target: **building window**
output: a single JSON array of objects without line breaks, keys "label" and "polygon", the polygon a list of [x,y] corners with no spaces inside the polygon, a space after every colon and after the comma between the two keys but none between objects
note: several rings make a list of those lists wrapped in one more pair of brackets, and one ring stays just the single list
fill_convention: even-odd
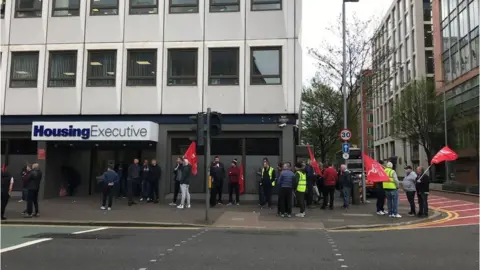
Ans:
[{"label": "building window", "polygon": [[433,47],[433,40],[432,25],[428,24],[424,25],[424,32],[425,38],[424,36],[425,47]]},{"label": "building window", "polygon": [[80,6],[80,0],[54,0],[52,6],[52,17],[71,16],[79,16]]},{"label": "building window", "polygon": [[453,47],[459,40],[458,23],[458,18],[456,17],[451,21],[450,26],[450,46]]},{"label": "building window", "polygon": [[431,2],[429,1],[424,1],[423,4],[423,20],[429,22],[431,21],[432,17],[432,9]]},{"label": "building window", "polygon": [[158,1],[156,0],[130,0],[130,8],[129,15],[148,14],[158,14]]},{"label": "building window", "polygon": [[210,12],[236,12],[240,11],[240,0],[210,0]]},{"label": "building window", "polygon": [[472,68],[478,67],[479,63],[478,53],[479,51],[479,39],[477,36],[475,39],[471,41],[471,54],[472,64]]},{"label": "building window", "polygon": [[441,12],[441,18],[442,22],[446,17],[447,19],[448,13],[449,15],[448,8],[448,0],[441,0],[441,6],[440,4]]},{"label": "building window", "polygon": [[434,62],[433,51],[427,51],[425,52],[426,62],[426,72],[429,73],[434,73]]},{"label": "building window", "polygon": [[91,0],[90,9],[90,15],[95,16],[113,15],[117,15],[118,13],[118,7],[119,5],[118,0]]},{"label": "building window", "polygon": [[190,49],[180,49],[168,49],[168,71],[167,86],[193,86],[197,85],[197,72],[198,66],[197,62],[198,56],[198,49],[194,48]]},{"label": "building window", "polygon": [[3,19],[5,14],[5,8],[6,0],[0,0],[0,19]]},{"label": "building window", "polygon": [[38,75],[39,53],[38,51],[34,52],[12,52],[11,67],[10,88],[36,88],[37,86]]},{"label": "building window", "polygon": [[77,51],[51,51],[50,54],[49,66],[48,87],[75,87],[76,83],[77,57]]},{"label": "building window", "polygon": [[478,27],[479,25],[479,16],[480,18],[479,9],[479,1],[477,0],[475,0],[470,2],[469,7],[468,5],[470,16],[469,14],[470,22],[470,31]]},{"label": "building window", "polygon": [[96,51],[88,51],[87,83],[87,87],[111,87],[115,86],[116,78],[116,50],[100,50]]},{"label": "building window", "polygon": [[443,52],[447,51],[450,47],[450,42],[449,44],[450,39],[449,30],[449,25],[446,26],[446,27],[442,29],[442,41],[443,46],[442,50]]},{"label": "building window", "polygon": [[450,62],[450,58],[445,58],[443,62],[443,70],[444,80],[447,82],[451,81],[452,78],[451,73]]},{"label": "building window", "polygon": [[199,5],[198,0],[168,0],[170,1],[169,10],[170,13],[198,13],[199,11]]},{"label": "building window", "polygon": [[282,69],[281,67],[282,63],[281,58],[282,51],[281,47],[252,47],[251,50],[251,85],[277,84],[281,84],[281,73]]},{"label": "building window", "polygon": [[150,50],[128,50],[127,75],[127,86],[156,86],[156,60],[157,50]]},{"label": "building window", "polygon": [[282,8],[282,0],[251,0],[251,10],[253,11],[257,11],[276,10],[281,10]]},{"label": "building window", "polygon": [[469,32],[469,24],[467,7],[460,12],[458,16],[459,20],[459,38],[462,38],[466,36]]},{"label": "building window", "polygon": [[239,48],[214,48],[209,50],[209,85],[239,85]]},{"label": "building window", "polygon": [[469,46],[467,45],[460,49],[460,58],[461,72],[462,74],[469,71],[471,67],[470,63],[469,50]]},{"label": "building window", "polygon": [[40,0],[16,0],[15,3],[15,18],[25,18],[42,17],[42,1]]}]

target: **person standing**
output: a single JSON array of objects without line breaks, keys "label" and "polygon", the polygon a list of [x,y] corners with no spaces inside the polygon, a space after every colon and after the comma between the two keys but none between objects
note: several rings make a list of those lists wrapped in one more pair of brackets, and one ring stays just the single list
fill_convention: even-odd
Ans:
[{"label": "person standing", "polygon": [[315,172],[312,166],[310,161],[306,162],[308,163],[303,162],[302,164],[307,178],[307,186],[306,193],[304,194],[306,201],[306,206],[310,208],[313,206],[313,196],[314,194],[313,189],[314,183],[316,179]]},{"label": "person standing", "polygon": [[300,213],[296,214],[297,217],[305,217],[305,210],[306,206],[305,204],[306,202],[305,197],[307,189],[308,184],[308,178],[306,173],[305,170],[304,164],[298,162],[295,166],[296,171],[295,176],[295,182],[294,186],[295,190],[296,198],[298,202],[300,209]]},{"label": "person standing", "polygon": [[228,171],[229,183],[229,204],[227,205],[231,205],[234,203],[233,200],[233,192],[235,192],[236,199],[235,201],[236,205],[239,205],[239,200],[240,194],[239,189],[240,173],[240,169],[238,168],[237,161],[238,163],[237,158],[232,161],[231,167]]},{"label": "person standing", "polygon": [[1,173],[1,220],[6,220],[5,213],[6,207],[10,198],[10,194],[11,194],[13,188],[14,180],[13,176],[8,172],[8,168],[5,164],[2,166]]},{"label": "person standing", "polygon": [[324,175],[323,173],[324,178],[323,197],[323,203],[321,209],[326,209],[327,205],[327,201],[330,210],[333,210],[334,204],[335,189],[337,184],[338,178],[338,174],[333,165],[333,164],[330,163],[328,167],[324,170]]},{"label": "person standing", "polygon": [[[383,183],[381,182],[376,182],[375,185],[375,191],[377,200],[376,201],[376,211],[377,215],[384,215],[386,214],[384,209],[385,199],[385,192],[383,188]],[[384,163],[382,160],[378,160],[379,164],[383,167]]]},{"label": "person standing", "polygon": [[283,165],[283,169],[280,174],[277,180],[277,185],[279,188],[279,194],[280,216],[283,217],[291,217],[292,211],[292,193],[294,181],[295,176],[291,169],[291,165],[288,162]]},{"label": "person standing", "polygon": [[263,192],[264,196],[264,200],[261,204],[262,209],[266,204],[270,209],[272,204],[271,202],[272,188],[274,185],[275,187],[275,182],[276,176],[275,171],[270,165],[268,161],[265,161],[264,164],[261,175],[262,175],[261,180],[261,185]]},{"label": "person standing", "polygon": [[416,184],[416,188],[418,200],[419,207],[418,216],[421,217],[428,217],[428,203],[429,187],[430,179],[428,175],[424,174],[424,168],[422,167],[417,167],[416,170],[417,175]]},{"label": "person standing", "polygon": [[346,210],[349,206],[350,200],[352,188],[353,188],[353,181],[351,173],[347,168],[346,164],[342,164],[341,167],[339,178],[340,186],[341,184],[342,188],[343,202],[344,202],[343,206]]},{"label": "person standing", "polygon": [[189,163],[188,159],[184,158],[184,165],[183,163],[181,178],[180,182],[181,196],[181,204],[176,207],[180,209],[187,208],[191,208],[189,188],[192,169],[191,165]]},{"label": "person standing", "polygon": [[416,214],[415,199],[414,201],[416,190],[416,183],[417,177],[416,173],[412,171],[412,167],[410,166],[406,166],[405,168],[405,172],[406,176],[403,180],[403,189],[405,190],[408,201],[410,205],[410,212],[407,214],[410,216],[415,216]]},{"label": "person standing", "polygon": [[147,202],[159,203],[159,183],[161,179],[161,170],[160,166],[158,166],[156,159],[152,159],[150,167],[149,176],[148,174],[149,188],[149,196],[147,196],[151,199]]},{"label": "person standing", "polygon": [[180,157],[178,157],[176,161],[176,164],[173,171],[174,173],[173,181],[174,183],[174,190],[173,199],[171,203],[168,205],[175,206],[177,205],[177,201],[178,195],[180,191],[180,182],[182,175],[183,159]]},{"label": "person standing", "polygon": [[[102,198],[102,204],[101,209],[103,210],[107,210],[105,209],[111,210],[115,185],[119,183],[119,175],[114,171],[112,166],[108,166],[107,171],[103,173],[102,182],[103,187]],[[108,201],[108,206],[107,203],[107,199]],[[105,207],[107,206],[108,208]]]},{"label": "person standing", "polygon": [[150,166],[148,160],[144,160],[144,162],[141,171],[141,196],[140,201],[144,201],[143,200],[147,201],[147,202],[151,200],[151,198],[149,198],[150,190],[149,182]]},{"label": "person standing", "polygon": [[[223,184],[225,177],[226,173],[225,168],[222,162],[220,162],[220,159],[217,155],[214,159],[214,161],[211,166],[210,171],[210,176],[212,176],[212,190],[211,194],[210,203],[213,207],[216,204],[223,204],[222,197]],[[218,199],[216,199],[216,198],[218,194]]]},{"label": "person standing", "polygon": [[133,199],[134,195],[134,190],[137,186],[140,180],[141,169],[139,163],[139,159],[135,158],[132,164],[129,166],[127,176],[127,187],[128,193],[127,191],[128,202],[128,206],[130,206],[136,204]]},{"label": "person standing", "polygon": [[31,169],[28,163],[26,163],[26,164],[22,169],[21,173],[22,187],[22,196],[20,201],[19,199],[20,204],[22,202],[26,202],[27,198],[27,191],[26,186],[28,175]]},{"label": "person standing", "polygon": [[[38,195],[41,181],[42,179],[42,173],[39,167],[39,163],[32,164],[32,169],[29,174],[27,188],[28,192],[27,197],[27,212],[24,218],[38,217],[39,215]],[[33,214],[33,207],[35,208],[35,212]]]},{"label": "person standing", "polygon": [[278,191],[277,208],[277,215],[280,216],[281,214],[281,210],[280,203],[281,205],[280,198],[280,187],[278,185],[278,178],[280,175],[283,169],[283,163],[281,162],[280,161],[277,165],[277,172],[276,174],[277,178],[275,180],[276,184],[278,187]]},{"label": "person standing", "polygon": [[388,176],[390,180],[382,183],[387,199],[388,213],[389,217],[399,218],[403,217],[402,216],[398,214],[398,191],[399,183],[398,178],[396,173],[393,169],[393,165],[391,162],[387,162],[385,170],[385,172]]}]

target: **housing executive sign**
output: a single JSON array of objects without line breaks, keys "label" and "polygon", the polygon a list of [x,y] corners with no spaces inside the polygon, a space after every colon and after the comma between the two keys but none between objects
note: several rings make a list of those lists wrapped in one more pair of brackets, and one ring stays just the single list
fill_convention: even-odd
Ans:
[{"label": "housing executive sign", "polygon": [[108,122],[33,122],[31,139],[34,141],[153,141],[158,142],[158,124],[153,122],[145,121],[126,121]]}]

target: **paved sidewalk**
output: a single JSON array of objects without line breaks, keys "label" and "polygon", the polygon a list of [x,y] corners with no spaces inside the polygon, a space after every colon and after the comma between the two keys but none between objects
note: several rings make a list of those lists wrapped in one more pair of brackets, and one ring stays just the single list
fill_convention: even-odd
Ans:
[{"label": "paved sidewalk", "polygon": [[[178,227],[193,226],[232,227],[278,229],[292,229],[353,228],[362,228],[412,224],[426,220],[407,216],[408,209],[405,204],[401,204],[399,209],[403,217],[399,219],[376,215],[374,201],[365,205],[353,205],[347,210],[340,207],[341,203],[338,199],[334,210],[321,210],[318,206],[314,209],[307,209],[307,216],[303,218],[281,218],[276,216],[276,206],[271,209],[261,209],[255,205],[228,206],[224,205],[209,209],[210,222],[205,222],[205,201],[192,201],[192,208],[183,210],[164,204],[142,203],[129,207],[125,199],[115,199],[112,211],[104,211],[99,209],[99,198],[94,196],[78,198],[67,197],[51,199],[40,201],[40,217],[25,219],[21,213],[25,207],[25,203],[20,203],[13,199],[7,207],[6,215],[8,220],[1,223],[12,224],[32,224],[71,225],[82,226],[88,225],[105,226],[163,227],[172,226]],[[441,216],[439,212],[433,212],[431,219],[437,219]],[[298,212],[298,208],[294,208],[294,212]]]}]

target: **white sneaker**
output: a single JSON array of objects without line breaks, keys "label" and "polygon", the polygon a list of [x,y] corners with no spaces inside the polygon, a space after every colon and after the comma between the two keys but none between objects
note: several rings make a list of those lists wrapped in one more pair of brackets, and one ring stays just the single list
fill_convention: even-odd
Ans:
[{"label": "white sneaker", "polygon": [[305,213],[299,213],[294,216],[298,217],[302,217],[301,218],[305,217]]},{"label": "white sneaker", "polygon": [[228,203],[227,206],[231,206],[232,204],[233,203]]},{"label": "white sneaker", "polygon": [[392,217],[396,217],[393,215],[389,215],[389,217],[394,218]]},{"label": "white sneaker", "polygon": [[141,198],[140,197],[140,201],[143,201],[145,199]]},{"label": "white sneaker", "polygon": [[105,206],[101,206],[100,209],[102,210],[106,210],[106,207]]},{"label": "white sneaker", "polygon": [[171,206],[177,206],[176,203],[172,202],[168,204]]},{"label": "white sneaker", "polygon": [[111,207],[108,207],[107,210],[110,211],[111,209]]},{"label": "white sneaker", "polygon": [[190,204],[185,207],[187,208],[191,208],[191,205]]},{"label": "white sneaker", "polygon": [[401,218],[402,216],[398,214],[394,215],[393,217],[397,218]]},{"label": "white sneaker", "polygon": [[382,211],[378,211],[377,214],[378,215],[382,216],[386,214]]},{"label": "white sneaker", "polygon": [[22,200],[17,201],[20,203],[21,203],[24,201]]},{"label": "white sneaker", "polygon": [[241,203],[236,203],[237,206],[241,205],[239,204]]},{"label": "white sneaker", "polygon": [[176,207],[179,209],[183,209],[184,207],[184,205],[181,205],[181,204]]}]

